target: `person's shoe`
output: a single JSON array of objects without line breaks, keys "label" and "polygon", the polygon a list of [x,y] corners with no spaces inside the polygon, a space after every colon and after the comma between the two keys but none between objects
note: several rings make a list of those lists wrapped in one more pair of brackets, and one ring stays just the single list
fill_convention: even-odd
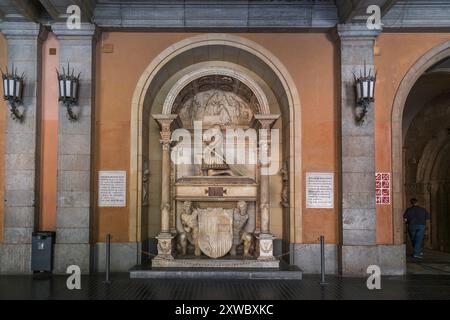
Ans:
[{"label": "person's shoe", "polygon": [[423,257],[423,253],[422,251],[419,255],[422,257]]},{"label": "person's shoe", "polygon": [[413,258],[419,259],[423,259],[423,257],[419,255],[413,255]]}]

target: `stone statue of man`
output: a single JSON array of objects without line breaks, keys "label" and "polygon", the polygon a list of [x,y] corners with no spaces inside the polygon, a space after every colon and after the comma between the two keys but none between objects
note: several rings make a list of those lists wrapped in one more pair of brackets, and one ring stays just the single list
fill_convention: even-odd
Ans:
[{"label": "stone statue of man", "polygon": [[247,210],[247,203],[244,201],[239,201],[236,208],[234,209],[233,218],[233,244],[229,254],[236,255],[236,250],[237,246],[244,242],[244,256],[249,256],[249,251],[251,244],[252,239],[252,235],[244,230],[244,227],[248,221],[249,217]]},{"label": "stone statue of man", "polygon": [[194,252],[195,256],[200,256],[201,254],[200,248],[198,242],[198,215],[197,210],[192,208],[192,203],[189,201],[185,201],[183,204],[183,212],[181,215],[181,221],[185,232],[191,236],[189,237],[180,237],[180,244],[182,249],[182,253],[186,255],[187,247],[187,243],[188,239],[190,239],[195,248]]}]

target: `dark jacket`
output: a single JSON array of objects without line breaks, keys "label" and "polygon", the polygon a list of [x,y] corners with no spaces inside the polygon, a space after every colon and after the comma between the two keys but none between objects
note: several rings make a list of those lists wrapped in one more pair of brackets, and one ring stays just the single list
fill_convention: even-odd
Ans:
[{"label": "dark jacket", "polygon": [[409,225],[426,225],[426,221],[430,219],[430,215],[427,210],[421,207],[417,206],[412,206],[406,210],[403,216],[406,220]]}]

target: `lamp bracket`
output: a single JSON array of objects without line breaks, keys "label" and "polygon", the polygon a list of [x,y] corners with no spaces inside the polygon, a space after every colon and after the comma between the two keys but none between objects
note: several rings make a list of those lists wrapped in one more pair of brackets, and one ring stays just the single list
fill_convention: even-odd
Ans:
[{"label": "lamp bracket", "polygon": [[17,120],[22,123],[24,120],[24,112],[21,113],[18,108],[15,102],[11,99],[8,100],[9,103],[11,115],[11,117],[13,120]]},{"label": "lamp bracket", "polygon": [[72,107],[74,104],[74,103],[69,101],[65,101],[64,104],[66,107],[68,115],[69,120],[72,121],[76,121],[80,118],[79,117],[73,110]]},{"label": "lamp bracket", "polygon": [[368,109],[371,102],[367,100],[363,100],[359,102],[358,103],[358,107],[362,109],[359,112],[357,109],[355,116],[356,121],[361,127],[365,122],[365,118],[368,112]]}]

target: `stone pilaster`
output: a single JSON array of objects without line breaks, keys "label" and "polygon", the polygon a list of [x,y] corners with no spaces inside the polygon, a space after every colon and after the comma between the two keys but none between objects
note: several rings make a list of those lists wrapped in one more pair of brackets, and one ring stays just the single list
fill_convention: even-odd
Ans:
[{"label": "stone pilaster", "polygon": [[[270,162],[261,161],[261,154],[259,154],[260,181],[259,190],[259,211],[261,226],[260,234],[256,235],[258,244],[257,247],[258,259],[263,260],[274,259],[273,252],[273,241],[274,237],[270,232],[270,184],[268,172],[268,168],[270,167]],[[256,123],[256,127],[260,130],[259,139],[259,149],[268,156],[270,156],[271,129],[280,115],[255,115],[254,120]]]},{"label": "stone pilaster", "polygon": [[24,111],[24,119],[22,123],[12,119],[7,110],[5,149],[5,187],[4,220],[4,240],[0,248],[0,273],[31,273],[31,239],[32,233],[38,226],[39,201],[38,197],[39,167],[39,127],[41,96],[41,55],[42,43],[47,35],[47,30],[40,25],[32,22],[4,22],[0,25],[2,32],[8,41],[8,63],[10,68],[12,63],[19,74],[25,75],[22,107]]},{"label": "stone pilaster", "polygon": [[161,138],[160,141],[162,148],[162,166],[161,199],[161,230],[157,237],[158,243],[157,247],[158,251],[158,255],[154,259],[173,259],[174,243],[173,244],[175,235],[170,232],[170,217],[172,200],[170,198],[171,168],[171,158],[170,154],[171,144],[171,135],[173,130],[180,126],[178,115],[167,114],[162,114],[160,115],[153,115],[153,117],[160,127],[161,132],[160,133]]},{"label": "stone pilaster", "polygon": [[374,122],[374,104],[370,105],[366,116],[362,124],[356,121],[355,83],[354,74],[359,75],[366,65],[367,70],[374,68],[374,42],[380,31],[370,30],[364,25],[345,24],[337,26],[341,45],[341,141],[342,221],[342,273],[347,274],[364,273],[367,267],[377,261],[376,238],[375,176],[375,145]]},{"label": "stone pilaster", "polygon": [[55,255],[55,272],[64,274],[68,265],[74,264],[80,266],[82,273],[89,273],[91,265],[91,221],[94,208],[92,186],[95,175],[92,169],[92,152],[93,130],[95,122],[94,116],[95,70],[95,49],[97,37],[97,31],[95,25],[83,23],[80,30],[71,30],[67,28],[65,23],[54,23],[52,29],[60,43],[60,64],[65,66],[69,63],[75,74],[81,73],[80,80],[79,98],[75,109],[78,114],[78,121],[71,121],[68,117],[66,109],[61,103],[59,111],[58,150],[57,225]]}]

